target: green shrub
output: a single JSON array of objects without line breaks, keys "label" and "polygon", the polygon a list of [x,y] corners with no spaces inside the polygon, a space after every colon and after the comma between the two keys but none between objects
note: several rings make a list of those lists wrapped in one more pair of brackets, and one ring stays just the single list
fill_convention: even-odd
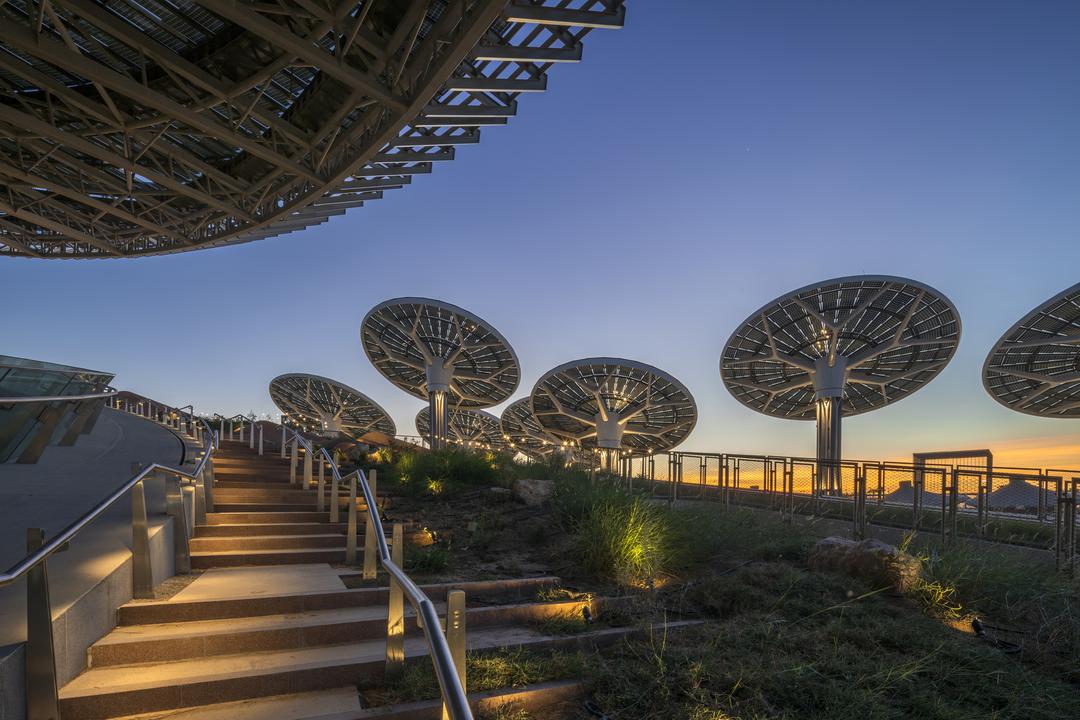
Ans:
[{"label": "green shrub", "polygon": [[679,553],[674,544],[676,538],[671,525],[672,515],[665,507],[653,503],[640,496],[624,496],[620,498],[605,498],[596,503],[580,520],[577,530],[577,549],[583,568],[595,576],[625,585],[648,586],[658,577],[671,571]]}]

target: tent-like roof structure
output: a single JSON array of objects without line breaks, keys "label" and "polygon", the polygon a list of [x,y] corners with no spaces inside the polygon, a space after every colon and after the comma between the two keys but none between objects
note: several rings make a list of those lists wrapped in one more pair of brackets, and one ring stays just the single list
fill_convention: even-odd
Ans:
[{"label": "tent-like roof structure", "polygon": [[[479,447],[487,449],[497,449],[506,446],[501,434],[498,418],[492,414],[482,410],[472,410],[458,409],[450,411],[448,426],[451,441],[464,446]],[[430,408],[423,408],[416,416],[415,423],[418,433],[423,437],[429,436],[430,430]]]},{"label": "tent-like roof structure", "polygon": [[1002,336],[986,358],[983,369],[983,383],[987,391],[994,399],[1013,410],[1042,417],[1080,418],[1080,283],[1052,297],[1027,314]]},{"label": "tent-like roof structure", "polygon": [[100,258],[172,253],[255,240],[314,226],[401,187],[454,155],[455,147],[479,142],[479,127],[504,124],[516,113],[519,94],[544,91],[551,64],[580,61],[584,36],[593,29],[622,27],[623,0],[323,0],[107,0],[10,0],[0,5],[0,255],[51,258]]}]

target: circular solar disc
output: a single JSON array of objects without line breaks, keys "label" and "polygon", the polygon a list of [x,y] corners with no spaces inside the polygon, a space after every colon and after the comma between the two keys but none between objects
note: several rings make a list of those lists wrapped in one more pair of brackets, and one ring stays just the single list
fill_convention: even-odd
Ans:
[{"label": "circular solar disc", "polygon": [[341,433],[357,439],[373,430],[393,437],[396,433],[395,424],[386,411],[373,400],[353,388],[327,378],[309,374],[291,373],[278,376],[271,381],[269,388],[270,395],[276,406],[284,413],[294,418],[299,418],[328,434]]},{"label": "circular solar disc", "polygon": [[379,371],[396,386],[416,397],[427,399],[429,367],[442,365],[448,373],[448,406],[454,408],[473,408],[488,407],[506,400],[517,388],[520,378],[520,366],[516,355],[506,339],[481,318],[459,307],[440,301],[422,298],[399,298],[380,303],[368,313],[361,326],[361,340],[367,356]]},{"label": "circular solar disc", "polygon": [[750,315],[731,336],[721,356],[720,372],[726,387],[740,402],[762,413],[792,419],[815,420],[815,376],[831,374],[830,380],[843,381],[842,414],[855,415],[894,403],[921,388],[944,368],[956,351],[961,331],[960,315],[945,295],[917,281],[891,276],[856,276],[834,279],[803,287],[772,301]]},{"label": "circular solar disc", "polygon": [[684,440],[696,425],[697,409],[692,395],[677,379],[657,368],[631,360],[601,357],[578,360],[554,368],[539,379],[532,390],[530,401],[533,414],[544,431],[557,438],[585,448],[618,448],[637,454],[649,454],[670,449]]},{"label": "circular solar disc", "polygon": [[504,440],[511,448],[533,458],[541,458],[560,445],[560,440],[546,432],[532,413],[530,399],[522,398],[507,406],[500,417],[501,432]]},{"label": "circular solar disc", "polygon": [[1051,298],[1027,314],[1000,338],[987,357],[983,367],[983,383],[987,391],[994,399],[1013,410],[1042,417],[1080,418],[1080,283]]},{"label": "circular solar disc", "polygon": [[[503,447],[504,443],[500,429],[498,418],[491,413],[481,410],[470,410],[456,409],[449,412],[448,428],[450,439],[458,444],[468,446],[476,446],[493,449]],[[416,428],[421,437],[427,437],[430,431],[430,408],[423,408],[417,415],[415,421]]]}]

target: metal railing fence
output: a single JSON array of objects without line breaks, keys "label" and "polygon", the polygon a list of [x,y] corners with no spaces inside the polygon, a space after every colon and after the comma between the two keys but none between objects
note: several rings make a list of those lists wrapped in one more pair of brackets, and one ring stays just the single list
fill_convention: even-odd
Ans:
[{"label": "metal railing fence", "polygon": [[866,538],[870,524],[937,533],[945,544],[960,536],[1038,547],[1055,552],[1059,566],[1072,568],[1077,554],[1077,505],[1080,493],[1080,471],[1029,468],[948,466],[887,461],[844,460],[831,462],[799,457],[681,451],[620,458],[619,471],[628,488],[643,487],[671,502],[680,499],[711,499],[727,505],[739,505],[779,511],[789,520],[797,514],[827,517],[850,521],[854,538]]}]

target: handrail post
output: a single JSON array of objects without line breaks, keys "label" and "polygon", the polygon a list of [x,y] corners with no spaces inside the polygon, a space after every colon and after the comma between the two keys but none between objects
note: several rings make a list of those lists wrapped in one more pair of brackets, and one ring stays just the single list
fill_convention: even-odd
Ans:
[{"label": "handrail post", "polygon": [[284,419],[282,419],[281,432],[280,455],[281,459],[284,459],[286,456],[286,429],[284,423]]},{"label": "handrail post", "polygon": [[325,488],[325,461],[320,452],[316,458],[318,462],[318,472],[317,493],[318,497],[317,508],[318,512],[325,512],[324,494]]},{"label": "handrail post", "polygon": [[[132,594],[135,599],[148,599],[154,597],[151,558],[149,546],[149,532],[144,480],[139,480],[131,490],[132,508]],[[136,474],[141,470],[141,463],[132,463],[132,471]]]},{"label": "handrail post", "polygon": [[[388,614],[385,670],[385,678],[395,679],[400,677],[404,669],[404,597],[402,588],[392,573],[389,580]],[[398,567],[404,567],[403,557],[404,553],[403,528],[401,523],[394,523],[392,531],[391,560]]]},{"label": "handrail post", "polygon": [[[450,590],[447,594],[446,635],[447,644],[463,690],[467,692],[466,673],[466,615],[465,592],[461,590]],[[443,720],[450,720],[450,715],[444,701],[442,713]]]},{"label": "handrail post", "polygon": [[304,448],[303,483],[303,489],[307,490],[311,488],[313,475],[313,450],[308,448]]},{"label": "handrail post", "polygon": [[290,474],[290,485],[296,485],[297,479],[298,447],[298,441],[294,436],[291,449]]},{"label": "handrail post", "polygon": [[165,478],[166,488],[166,512],[173,518],[174,560],[176,574],[188,574],[191,570],[190,552],[188,539],[187,516],[184,506],[183,493],[179,476],[174,474],[166,474]]},{"label": "handrail post", "polygon": [[205,503],[206,512],[210,513],[214,512],[214,491],[215,477],[213,456],[211,456],[206,465],[205,470],[207,474],[205,477],[203,485],[204,489]]},{"label": "handrail post", "polygon": [[331,483],[330,502],[330,510],[329,523],[339,523],[339,473],[332,473]]},{"label": "handrail post", "polygon": [[206,472],[205,468],[199,473],[196,479],[194,491],[194,526],[205,525],[207,521],[206,514]]},{"label": "handrail post", "polygon": [[[363,567],[362,576],[364,580],[375,580],[377,573],[377,545],[375,524],[368,517],[366,522]],[[371,495],[377,503],[377,471],[373,468],[367,477]],[[378,513],[377,505],[373,508],[369,508],[369,513]]]},{"label": "handrail post", "polygon": [[[43,560],[27,572],[27,639],[25,653],[26,683],[26,707],[28,720],[54,720],[59,717],[56,667],[47,571],[47,560]],[[37,528],[27,529],[27,552],[32,553],[41,548],[45,540],[44,530]]]},{"label": "handrail post", "polygon": [[351,565],[355,565],[357,552],[357,510],[356,506],[357,496],[357,476],[355,473],[350,476],[350,485],[348,515],[346,556],[346,564]]},{"label": "handrail post", "polygon": [[260,425],[259,428],[258,453],[259,456],[263,456],[264,452],[264,429],[263,425]]}]

